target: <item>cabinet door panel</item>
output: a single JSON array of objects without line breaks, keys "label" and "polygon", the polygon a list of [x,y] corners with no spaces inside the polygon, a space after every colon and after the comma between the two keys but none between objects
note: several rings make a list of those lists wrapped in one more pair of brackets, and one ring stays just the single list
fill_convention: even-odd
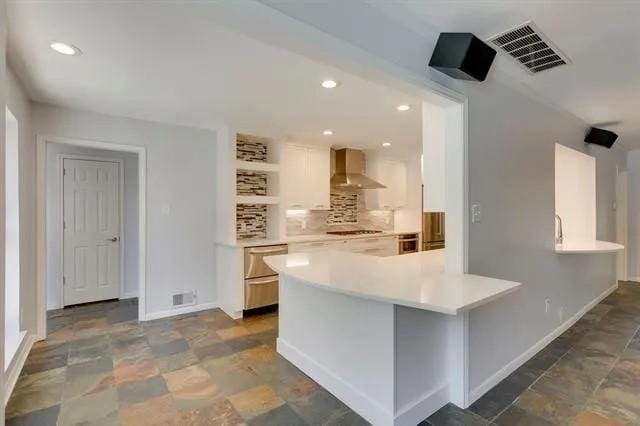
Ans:
[{"label": "cabinet door panel", "polygon": [[286,208],[293,209],[303,209],[308,208],[306,197],[306,189],[308,178],[308,161],[307,148],[295,145],[287,145],[284,150],[283,163],[281,169],[284,192],[284,196]]},{"label": "cabinet door panel", "polygon": [[308,176],[309,182],[307,195],[309,208],[315,210],[328,210],[330,206],[330,149],[311,147],[308,150]]},{"label": "cabinet door panel", "polygon": [[406,167],[403,163],[395,162],[393,164],[393,204],[394,208],[400,208],[406,205],[407,180],[407,176]]}]

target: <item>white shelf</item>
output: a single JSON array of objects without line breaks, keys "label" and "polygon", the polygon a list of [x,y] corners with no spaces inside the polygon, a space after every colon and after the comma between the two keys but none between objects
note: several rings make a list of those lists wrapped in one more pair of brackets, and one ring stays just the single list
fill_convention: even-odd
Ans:
[{"label": "white shelf", "polygon": [[279,204],[280,198],[276,196],[250,196],[236,195],[236,204],[263,204],[272,205]]},{"label": "white shelf", "polygon": [[240,160],[236,160],[236,169],[244,171],[252,171],[265,172],[276,173],[280,171],[280,165],[278,164],[262,162],[252,162]]},{"label": "white shelf", "polygon": [[620,251],[624,249],[624,246],[620,244],[611,242],[596,240],[591,241],[566,241],[561,244],[556,244],[555,249],[556,253],[563,254],[578,254],[601,253],[610,253]]}]

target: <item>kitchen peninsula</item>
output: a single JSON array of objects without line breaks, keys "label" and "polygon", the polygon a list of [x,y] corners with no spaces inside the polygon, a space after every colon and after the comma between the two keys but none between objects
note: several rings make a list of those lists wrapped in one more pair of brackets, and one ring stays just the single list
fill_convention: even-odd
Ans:
[{"label": "kitchen peninsula", "polygon": [[468,311],[517,290],[519,283],[467,274],[445,273],[443,265],[444,249],[401,256],[381,257],[334,251],[273,256],[265,259],[269,266],[280,274],[280,292],[278,352],[374,425],[415,425],[450,401],[465,408],[468,401]]}]

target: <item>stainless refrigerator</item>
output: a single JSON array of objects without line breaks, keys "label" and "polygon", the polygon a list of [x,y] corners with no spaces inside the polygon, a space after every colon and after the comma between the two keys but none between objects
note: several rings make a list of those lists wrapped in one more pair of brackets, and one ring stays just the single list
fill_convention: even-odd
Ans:
[{"label": "stainless refrigerator", "polygon": [[423,215],[422,225],[423,239],[423,251],[430,250],[441,249],[445,247],[445,212],[424,212]]}]

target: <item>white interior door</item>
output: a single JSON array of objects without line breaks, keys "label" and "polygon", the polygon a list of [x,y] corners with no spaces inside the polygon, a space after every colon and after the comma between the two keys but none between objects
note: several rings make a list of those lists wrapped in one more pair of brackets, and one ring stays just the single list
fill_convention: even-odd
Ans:
[{"label": "white interior door", "polygon": [[616,238],[617,242],[625,246],[625,249],[617,253],[617,279],[623,281],[628,281],[628,248],[627,250],[628,240],[627,236],[628,234],[627,228],[628,222],[628,176],[626,171],[619,170],[616,176]]},{"label": "white interior door", "polygon": [[116,298],[119,298],[120,278],[120,223],[119,188],[120,164],[116,162],[73,159],[64,159],[63,190],[63,266],[64,306]]}]

